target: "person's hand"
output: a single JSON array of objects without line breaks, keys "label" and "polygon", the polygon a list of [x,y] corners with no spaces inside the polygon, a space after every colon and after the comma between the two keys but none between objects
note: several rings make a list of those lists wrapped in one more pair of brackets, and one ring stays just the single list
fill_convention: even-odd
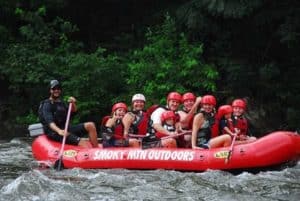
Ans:
[{"label": "person's hand", "polygon": [[75,98],[71,96],[71,97],[68,98],[68,102],[71,103],[72,111],[72,112],[76,112],[77,110],[76,103],[76,99]]},{"label": "person's hand", "polygon": [[121,117],[118,113],[117,115],[115,111],[112,117],[115,122],[122,119],[122,115]]},{"label": "person's hand", "polygon": [[[177,134],[176,132],[168,132],[169,137],[170,136],[173,136]],[[173,137],[176,138],[178,137]]]},{"label": "person's hand", "polygon": [[240,135],[239,138],[239,140],[247,140],[247,135]]},{"label": "person's hand", "polygon": [[200,96],[198,97],[197,97],[195,102],[197,103],[201,103],[201,101],[202,97]]},{"label": "person's hand", "polygon": [[71,103],[76,103],[76,99],[75,98],[71,96],[70,98],[69,96],[68,102]]},{"label": "person's hand", "polygon": [[115,111],[112,116],[112,118],[115,122],[118,118],[118,117]]},{"label": "person's hand", "polygon": [[[66,135],[65,134],[65,131],[61,129],[57,132],[57,133],[62,136]],[[67,134],[68,136],[68,133]]]},{"label": "person's hand", "polygon": [[235,133],[238,134],[240,133],[240,129],[236,128],[234,128]]},{"label": "person's hand", "polygon": [[184,132],[182,128],[180,127],[182,126],[178,127],[178,130],[177,128],[176,133],[180,134],[180,133]]},{"label": "person's hand", "polygon": [[62,136],[64,135],[64,130],[59,130],[57,133]]}]

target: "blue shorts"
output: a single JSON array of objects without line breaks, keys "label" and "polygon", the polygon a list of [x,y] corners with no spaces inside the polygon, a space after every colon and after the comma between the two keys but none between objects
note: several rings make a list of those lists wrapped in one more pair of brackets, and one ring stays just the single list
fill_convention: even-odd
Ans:
[{"label": "blue shorts", "polygon": [[198,146],[205,149],[209,149],[210,148],[209,143],[204,143],[206,144],[201,144]]}]

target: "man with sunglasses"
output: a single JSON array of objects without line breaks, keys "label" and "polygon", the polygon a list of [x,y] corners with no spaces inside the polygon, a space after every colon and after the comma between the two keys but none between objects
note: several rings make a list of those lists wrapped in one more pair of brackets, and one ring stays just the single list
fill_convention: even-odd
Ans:
[{"label": "man with sunglasses", "polygon": [[[64,102],[60,98],[62,91],[61,85],[58,80],[51,80],[49,88],[50,88],[50,97],[47,99],[41,102],[39,109],[39,118],[42,124],[43,124],[44,130],[49,139],[56,141],[62,142],[65,133],[64,129],[67,116],[68,109],[68,105]],[[67,130],[68,130],[66,140],[66,144],[77,145],[85,147],[90,147],[89,143],[85,140],[81,139],[84,135],[88,134],[92,147],[98,147],[97,132],[95,126],[93,122],[87,122],[85,123],[81,123],[77,125],[70,125]],[[68,101],[72,103],[72,111],[73,115],[77,110],[76,104],[76,100],[74,97],[70,97]]]}]

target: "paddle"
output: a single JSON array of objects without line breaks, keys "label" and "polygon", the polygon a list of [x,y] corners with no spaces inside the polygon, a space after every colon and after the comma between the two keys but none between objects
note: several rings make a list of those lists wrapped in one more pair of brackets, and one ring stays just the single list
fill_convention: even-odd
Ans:
[{"label": "paddle", "polygon": [[235,133],[231,144],[230,148],[228,152],[228,154],[225,160],[225,163],[228,163],[231,157],[234,145],[234,144],[236,140],[237,134],[239,133]]},{"label": "paddle", "polygon": [[166,136],[161,138],[161,140],[167,139],[175,137],[178,137],[184,135],[191,134],[191,131],[188,131],[184,132],[173,135]]},{"label": "paddle", "polygon": [[63,161],[62,163],[63,157],[64,148],[67,134],[68,126],[69,126],[70,114],[71,116],[72,103],[70,102],[69,104],[67,116],[65,124],[64,133],[63,139],[61,147],[59,154],[58,161],[57,159],[54,165],[54,168],[60,171],[61,169],[62,171],[63,165]]},{"label": "paddle", "polygon": [[131,138],[143,138],[147,136],[145,135],[133,134],[129,134],[127,135]]},{"label": "paddle", "polygon": [[161,141],[167,139],[177,137],[184,135],[191,134],[191,131],[185,131],[187,132],[177,133],[179,134],[170,135],[160,138],[161,139],[156,138],[156,136],[155,135],[151,136],[147,135],[143,138],[142,145],[142,149],[146,149],[150,148],[159,147],[161,145]]}]

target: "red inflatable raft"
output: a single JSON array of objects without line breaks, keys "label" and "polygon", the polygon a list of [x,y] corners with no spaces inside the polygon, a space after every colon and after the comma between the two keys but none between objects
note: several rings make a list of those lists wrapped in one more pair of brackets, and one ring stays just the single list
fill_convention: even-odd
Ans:
[{"label": "red inflatable raft", "polygon": [[[300,158],[300,135],[292,132],[284,131],[278,131],[269,134],[252,143],[236,145],[233,149],[230,160],[226,162],[227,155],[230,148],[228,147],[205,150],[197,150],[180,148],[176,149],[158,148],[143,149],[137,148],[92,148],[88,149],[75,146],[66,145],[64,150],[63,161],[64,168],[86,168],[91,169],[114,168],[137,169],[161,169],[187,171],[204,171],[208,169],[229,170],[241,169],[264,168],[282,164],[290,161],[297,162]],[[50,141],[44,134],[36,138],[32,145],[33,156],[39,161],[43,161],[49,164],[53,164],[58,158],[61,146],[61,144],[56,142]]]}]

